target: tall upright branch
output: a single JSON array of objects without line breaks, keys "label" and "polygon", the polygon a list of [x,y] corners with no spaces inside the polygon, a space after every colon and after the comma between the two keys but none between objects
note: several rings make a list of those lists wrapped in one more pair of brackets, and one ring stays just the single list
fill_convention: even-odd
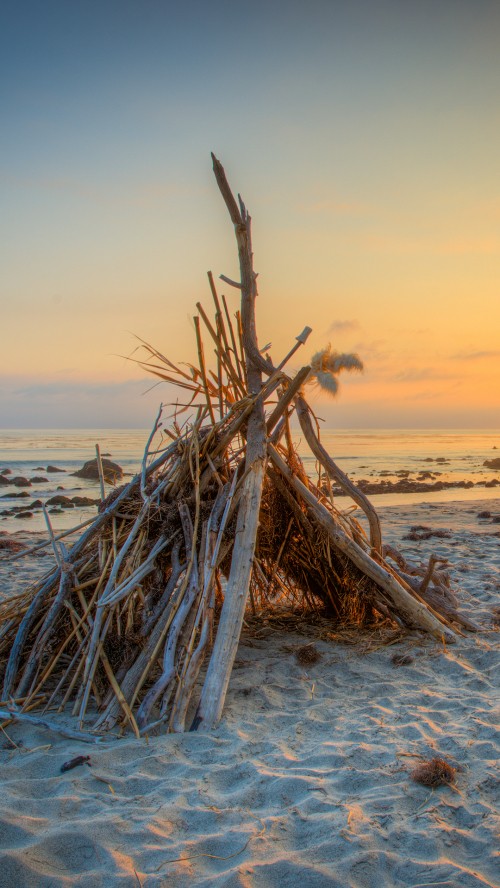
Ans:
[{"label": "tall upright branch", "polygon": [[[251,578],[267,453],[263,399],[257,398],[248,419],[245,466],[246,476],[239,506],[235,539],[229,578],[217,633],[193,728],[209,729],[217,724],[221,716],[241,631]],[[262,373],[271,374],[275,368],[263,358],[258,347],[255,317],[255,303],[257,295],[256,275],[254,271],[251,235],[251,218],[239,197],[239,208],[228,183],[223,166],[212,153],[214,174],[235,229],[241,277],[241,311],[245,357],[249,394],[258,395],[262,388]]]}]

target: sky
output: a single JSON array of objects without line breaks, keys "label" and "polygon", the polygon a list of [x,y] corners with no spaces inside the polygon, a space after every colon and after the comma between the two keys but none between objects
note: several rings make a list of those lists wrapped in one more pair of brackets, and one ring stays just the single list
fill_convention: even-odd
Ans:
[{"label": "sky", "polygon": [[[330,428],[500,428],[500,5],[497,0],[348,0],[255,0],[251,3],[153,0],[19,2],[2,5],[0,35],[0,331],[0,428],[150,427],[169,390],[156,387],[133,362],[138,335],[177,362],[196,359],[192,317],[198,300],[210,305],[206,271],[239,277],[233,230],[212,175],[210,151],[220,157],[234,191],[240,191],[252,215],[255,269],[260,273],[257,316],[260,344],[272,342],[272,357],[281,360],[306,324],[314,330],[292,368],[297,369],[329,341],[339,351],[356,351],[364,361],[364,374],[342,377],[340,394],[334,401],[311,389],[311,403]],[[238,307],[237,291],[221,284],[233,311]]]}]

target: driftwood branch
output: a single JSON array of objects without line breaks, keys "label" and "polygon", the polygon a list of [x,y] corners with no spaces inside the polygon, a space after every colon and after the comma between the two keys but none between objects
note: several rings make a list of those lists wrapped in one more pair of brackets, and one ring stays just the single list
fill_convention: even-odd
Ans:
[{"label": "driftwood branch", "polygon": [[380,522],[376,511],[368,499],[350,480],[331,458],[315,434],[311,420],[308,406],[301,396],[297,396],[295,400],[297,415],[304,435],[310,448],[329,476],[337,481],[342,490],[356,502],[365,513],[369,523],[371,544],[374,550],[381,554],[382,550],[382,540]]},{"label": "driftwood branch", "polygon": [[[247,474],[239,506],[231,569],[217,633],[196,717],[197,725],[204,729],[213,727],[220,719],[240,635],[249,590],[257,533],[266,459],[266,428],[262,399],[257,399],[248,418],[245,466]],[[262,372],[271,373],[272,369],[261,357],[258,345],[255,320],[255,303],[257,292],[251,243],[250,217],[246,211],[240,212],[228,184],[223,167],[212,154],[216,180],[235,228],[241,275],[241,304],[247,380],[250,393],[255,395],[260,393],[262,386]]]}]

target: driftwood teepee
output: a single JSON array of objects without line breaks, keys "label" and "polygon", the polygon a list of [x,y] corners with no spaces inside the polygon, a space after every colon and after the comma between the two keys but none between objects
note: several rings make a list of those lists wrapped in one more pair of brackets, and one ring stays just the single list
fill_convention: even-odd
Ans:
[{"label": "driftwood teepee", "polygon": [[[317,355],[292,378],[284,368],[311,332],[306,327],[287,356],[276,366],[259,349],[255,321],[256,277],[253,267],[250,217],[241,199],[235,200],[220,162],[213,156],[214,174],[236,232],[241,282],[225,281],[241,292],[241,311],[231,318],[224,295],[219,299],[211,274],[209,280],[216,314],[212,322],[200,303],[195,321],[199,365],[180,368],[147,344],[142,366],[186,392],[194,419],[182,430],[176,420],[163,436],[160,450],[152,445],[160,423],[160,414],[147,446],[141,473],[102,502],[97,517],[69,551],[53,539],[58,566],[38,584],[0,606],[0,677],[3,683],[1,718],[38,718],[28,711],[71,711],[82,728],[97,734],[128,725],[138,736],[159,723],[174,731],[211,729],[220,719],[246,609],[258,614],[266,610],[320,611],[334,618],[383,619],[451,642],[460,625],[472,628],[458,612],[445,570],[433,556],[426,568],[409,566],[401,554],[383,546],[377,511],[324,450],[303,392],[312,375],[333,387],[339,369],[360,364],[358,359],[326,351]],[[319,465],[323,481],[309,480],[292,442],[289,420],[295,410],[303,435]],[[350,510],[338,511],[332,497],[332,480],[366,515],[366,532]],[[201,325],[214,345],[216,362],[212,371],[205,360]]]}]

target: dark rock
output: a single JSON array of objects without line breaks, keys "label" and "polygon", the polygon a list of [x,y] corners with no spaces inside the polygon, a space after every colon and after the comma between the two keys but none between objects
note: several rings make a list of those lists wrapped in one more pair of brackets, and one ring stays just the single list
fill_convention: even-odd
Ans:
[{"label": "dark rock", "polygon": [[412,526],[409,533],[403,537],[404,540],[419,541],[427,540],[433,538],[451,538],[451,532],[447,530],[441,529],[434,530],[429,527],[419,525],[417,526]]},{"label": "dark rock", "polygon": [[479,519],[488,519],[492,517],[490,511],[483,511],[479,513],[478,512],[477,517]]},{"label": "dark rock", "polygon": [[59,508],[53,508],[49,510],[49,514],[63,514],[63,509]]},{"label": "dark rock", "polygon": [[38,499],[35,499],[28,507],[28,508],[33,509],[37,509],[42,508],[42,501]]},{"label": "dark rock", "polygon": [[2,475],[3,476],[12,474],[12,470],[8,468],[5,468],[0,471],[0,475]]},{"label": "dark rock", "polygon": [[7,478],[3,477],[5,476],[0,474],[0,487],[3,486],[9,486],[11,482],[5,479]]},{"label": "dark rock", "polygon": [[500,470],[500,458],[495,458],[493,459],[484,461],[483,466],[496,470]]},{"label": "dark rock", "polygon": [[81,496],[75,496],[71,498],[71,502],[76,506],[84,506],[97,505],[102,501],[99,499],[95,499],[87,497]]},{"label": "dark rock", "polygon": [[440,458],[436,458],[435,462],[443,464],[444,463],[449,463],[449,460],[443,457],[438,457]]},{"label": "dark rock", "polygon": [[496,487],[500,485],[500,481],[497,479],[492,479],[492,480],[485,482],[484,486],[488,488],[492,488]]},{"label": "dark rock", "polygon": [[32,483],[48,483],[48,479],[42,476],[35,476],[31,478]]},{"label": "dark rock", "polygon": [[26,478],[22,476],[18,476],[11,479],[11,484],[12,484],[17,487],[28,487],[32,486],[31,481]]},{"label": "dark rock", "polygon": [[46,471],[49,473],[54,473],[65,472],[66,470],[50,465],[46,467]]},{"label": "dark rock", "polygon": [[28,518],[32,518],[33,517],[33,513],[32,512],[23,510],[23,511],[18,513],[13,517],[20,519]]},{"label": "dark rock", "polygon": [[65,487],[61,485],[60,485],[55,489],[60,490],[65,490]]},{"label": "dark rock", "polygon": [[52,506],[59,506],[63,508],[73,508],[74,506],[73,502],[69,498],[65,496],[60,495],[56,495],[47,500],[47,505]]},{"label": "dark rock", "polygon": [[[119,465],[107,459],[102,459],[102,465],[104,478],[106,482],[114,484],[123,478],[123,470]],[[81,469],[74,473],[75,477],[80,477],[89,480],[98,480],[99,476],[96,458],[85,463]]]},{"label": "dark rock", "polygon": [[35,468],[35,471],[45,471],[45,467],[41,466],[39,466]]},{"label": "dark rock", "polygon": [[[435,481],[431,482],[406,478],[400,478],[397,482],[393,482],[385,479],[377,482],[364,479],[360,480],[357,485],[363,492],[369,495],[384,493],[399,493],[422,492],[440,491],[445,489],[456,488],[468,489],[474,487],[474,482],[469,480],[455,481]],[[339,488],[334,488],[334,493],[339,495],[341,491]]]},{"label": "dark rock", "polygon": [[8,499],[17,498],[26,498],[30,496],[30,494],[26,491],[21,491],[23,492],[18,492],[5,494],[0,498],[10,498]]},{"label": "dark rock", "polygon": [[7,536],[2,536],[0,539],[0,551],[6,551],[11,553],[15,553],[20,551],[24,549],[25,545],[17,541],[12,539]]}]

